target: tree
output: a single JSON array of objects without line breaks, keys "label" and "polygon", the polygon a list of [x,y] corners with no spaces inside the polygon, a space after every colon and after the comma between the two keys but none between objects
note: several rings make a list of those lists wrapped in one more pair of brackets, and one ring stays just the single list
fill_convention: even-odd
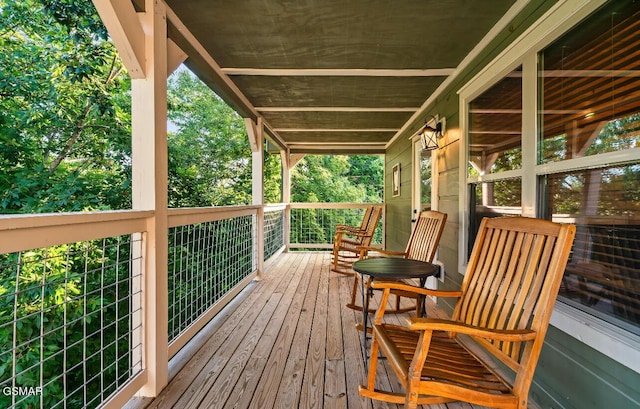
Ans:
[{"label": "tree", "polygon": [[[185,207],[251,204],[252,184],[251,152],[243,119],[191,72],[182,68],[169,80],[168,91],[170,131],[168,137],[169,161],[169,207]],[[272,200],[279,196],[281,173],[278,156],[266,155],[265,160],[265,197]]]},{"label": "tree", "polygon": [[129,79],[106,32],[90,1],[9,0],[0,2],[0,11],[3,23],[0,29],[0,113],[0,164],[3,170],[0,179],[0,209],[5,213],[23,213],[84,210],[100,208],[121,208],[130,206],[130,124]]},{"label": "tree", "polygon": [[360,203],[373,202],[380,202],[382,198],[382,177],[383,167],[382,158],[377,156],[308,155],[296,165],[291,174],[292,184],[292,202],[325,202],[329,203],[346,202],[356,202]]},{"label": "tree", "polygon": [[[383,181],[383,161],[381,156],[306,155],[294,168],[291,173],[292,184],[291,189],[293,202],[348,203],[382,203]],[[311,243],[326,243],[331,239],[336,224],[360,225],[361,216],[355,212],[308,209],[296,209],[292,214],[292,242]],[[381,238],[381,232],[379,229],[374,241],[378,242]]]}]

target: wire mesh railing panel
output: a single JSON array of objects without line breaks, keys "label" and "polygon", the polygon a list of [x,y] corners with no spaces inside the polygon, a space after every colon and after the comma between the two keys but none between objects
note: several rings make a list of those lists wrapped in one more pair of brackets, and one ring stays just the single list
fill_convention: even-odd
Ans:
[{"label": "wire mesh railing panel", "polygon": [[255,214],[227,219],[169,228],[169,257],[168,276],[169,292],[168,296],[169,306],[169,342],[174,340],[204,313],[233,288],[256,270],[254,245],[255,229]]},{"label": "wire mesh railing panel", "polygon": [[[304,249],[306,245],[309,248],[331,248],[336,224],[344,224],[354,226],[360,226],[366,208],[303,208],[291,208],[290,246]],[[382,218],[377,225],[371,244],[382,244]]]},{"label": "wire mesh railing panel", "polygon": [[276,211],[264,212],[264,260],[266,260],[273,256],[275,253],[285,245],[284,223],[285,217],[285,210],[280,210]]},{"label": "wire mesh railing panel", "polygon": [[142,246],[141,233],[74,243],[0,255],[0,377],[0,407],[63,408],[98,407],[142,370],[142,278],[140,269]]}]

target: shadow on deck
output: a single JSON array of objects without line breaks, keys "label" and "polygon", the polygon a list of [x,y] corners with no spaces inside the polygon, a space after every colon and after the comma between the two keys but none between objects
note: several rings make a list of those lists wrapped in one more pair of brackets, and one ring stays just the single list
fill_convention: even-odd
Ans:
[{"label": "shadow on deck", "polygon": [[[360,344],[362,335],[356,329],[356,325],[361,319],[361,313],[344,307],[350,299],[353,278],[329,271],[330,255],[325,252],[293,252],[283,254],[271,263],[260,282],[253,282],[229,305],[218,314],[171,362],[169,384],[156,399],[136,398],[129,402],[127,408],[328,408],[397,408],[398,406],[381,402],[373,402],[358,395],[358,385],[364,383],[365,375]],[[387,377],[383,375],[379,379],[381,387],[398,391],[402,390],[394,376]],[[430,407],[454,409],[475,407],[463,402]],[[440,315],[434,304],[428,302],[427,308],[433,316]]]}]

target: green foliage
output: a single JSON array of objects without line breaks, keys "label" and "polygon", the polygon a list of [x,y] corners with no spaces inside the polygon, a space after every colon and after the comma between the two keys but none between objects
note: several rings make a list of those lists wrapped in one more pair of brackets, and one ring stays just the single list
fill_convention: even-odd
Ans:
[{"label": "green foliage", "polygon": [[[100,241],[64,245],[26,252],[0,256],[0,344],[7,346],[16,345],[16,349],[5,348],[0,353],[0,384],[9,386],[13,371],[17,374],[15,381],[21,387],[35,387],[46,385],[43,389],[44,407],[53,407],[65,397],[63,378],[66,374],[66,393],[69,407],[83,407],[87,402],[81,393],[71,393],[81,389],[86,379],[96,379],[106,385],[112,385],[110,390],[103,391],[99,382],[89,382],[87,389],[87,400],[113,392],[118,374],[128,373],[131,342],[128,325],[130,282],[128,261],[130,245],[127,239],[112,238]],[[25,406],[39,407],[39,396],[31,396],[21,403]],[[11,406],[11,397],[0,394],[0,407]],[[15,313],[16,323],[11,324]]]},{"label": "green foliage", "polygon": [[336,203],[340,202],[373,203],[378,203],[382,201],[383,182],[383,161],[381,156],[354,156],[306,155],[291,172],[292,188],[292,202],[317,202]]},{"label": "green foliage", "polygon": [[[179,70],[170,79],[168,87],[169,119],[171,125],[168,137],[169,151],[169,207],[189,207],[251,204],[252,183],[251,152],[243,119],[188,70]],[[265,197],[267,201],[273,201],[280,197],[280,185],[281,173],[279,156],[265,155]]]},{"label": "green foliage", "polygon": [[279,154],[268,154],[265,150],[264,177],[264,195],[265,203],[278,203],[282,202],[282,162]]},{"label": "green foliage", "polygon": [[[352,156],[306,155],[291,172],[291,180],[292,202],[347,203],[381,203],[383,194],[383,176],[384,166],[382,157],[370,155],[358,156]],[[362,218],[360,212],[326,211],[311,209],[296,209],[292,212],[291,243],[316,243],[323,244],[331,242],[336,224],[360,225]],[[373,242],[379,242],[381,238],[381,230],[379,229]]]},{"label": "green foliage", "polygon": [[[107,34],[90,1],[8,0],[0,2],[1,21],[0,32],[0,121],[0,210],[4,213],[25,213],[129,207],[130,151],[130,103],[126,95],[131,86],[111,41],[107,41]],[[126,190],[114,193],[115,186]]]}]

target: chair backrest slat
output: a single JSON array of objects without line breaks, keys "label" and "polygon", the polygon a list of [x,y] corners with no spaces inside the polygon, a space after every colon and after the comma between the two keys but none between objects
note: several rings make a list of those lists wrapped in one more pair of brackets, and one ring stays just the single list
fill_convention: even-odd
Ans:
[{"label": "chair backrest slat", "polygon": [[365,228],[363,228],[364,232],[364,236],[359,236],[359,244],[363,246],[369,246],[372,240],[380,218],[382,213],[382,208],[379,206],[374,206],[367,221]]},{"label": "chair backrest slat", "polygon": [[433,261],[444,227],[447,218],[447,214],[436,211],[425,211],[420,213],[415,225],[406,249],[407,258],[429,262]]},{"label": "chair backrest slat", "polygon": [[368,207],[367,207],[363,216],[361,224],[359,228],[361,230],[365,230],[368,224],[370,218],[374,209],[374,206],[370,206]]},{"label": "chair backrest slat", "polygon": [[[533,219],[517,217],[517,218],[483,219],[469,262],[462,288],[463,294],[454,311],[453,319],[491,329],[530,329],[538,331],[543,327],[543,337],[553,307],[575,231],[575,227]],[[492,344],[482,341],[487,346],[494,349],[510,367],[517,367],[525,355],[519,343],[497,342]]]}]

